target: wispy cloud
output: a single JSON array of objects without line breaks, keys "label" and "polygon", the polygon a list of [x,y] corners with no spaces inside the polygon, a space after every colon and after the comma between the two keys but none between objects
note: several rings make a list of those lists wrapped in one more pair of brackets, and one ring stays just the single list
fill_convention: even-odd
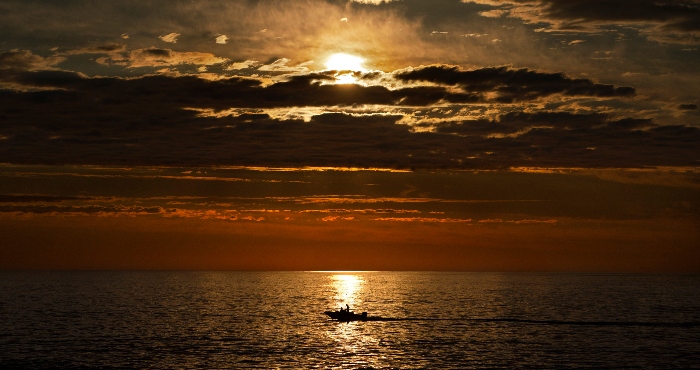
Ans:
[{"label": "wispy cloud", "polygon": [[218,44],[224,45],[228,43],[229,38],[225,35],[219,35],[215,38],[215,42]]},{"label": "wispy cloud", "polygon": [[35,54],[28,50],[19,50],[15,51],[0,51],[0,70],[7,69],[16,69],[29,71],[40,70],[48,70],[53,69],[55,65],[65,60],[66,58],[62,56],[43,57]]},{"label": "wispy cloud", "polygon": [[165,42],[170,43],[177,43],[177,38],[181,35],[178,33],[171,33],[167,34],[159,36],[160,39]]},{"label": "wispy cloud", "polygon": [[628,0],[603,2],[592,0],[508,0],[504,1],[488,0],[461,0],[465,2],[491,5],[497,8],[481,14],[493,14],[497,12],[535,24],[547,23],[552,31],[597,32],[603,27],[623,25],[637,27],[651,38],[665,42],[700,43],[700,11],[697,1],[689,0],[684,0],[672,2],[662,2],[650,0]]},{"label": "wispy cloud", "polygon": [[101,59],[100,62],[106,64],[114,64],[127,66],[132,68],[143,67],[157,67],[181,65],[185,64],[196,65],[205,65],[203,66],[225,63],[227,59],[218,57],[211,53],[191,52],[179,52],[168,49],[161,49],[153,47],[144,49],[137,49],[125,54],[121,54],[107,58]]},{"label": "wispy cloud", "polygon": [[292,61],[286,58],[276,59],[273,63],[263,65],[257,68],[259,71],[270,72],[282,72],[287,73],[296,72],[300,73],[307,72],[310,70],[306,67],[314,61],[309,61],[301,63],[295,66],[287,65]]},{"label": "wispy cloud", "polygon": [[[616,219],[645,219],[682,217],[688,219],[700,218],[700,208],[692,196],[698,192],[698,172],[680,172],[668,170],[611,170],[563,169],[550,171],[532,170],[433,173],[428,179],[427,172],[345,171],[270,171],[263,169],[228,169],[216,167],[183,168],[161,167],[124,168],[83,166],[27,166],[5,165],[0,168],[0,213],[19,217],[70,216],[136,217],[268,222],[335,221],[370,222],[383,221],[434,223],[465,223],[480,224],[501,223],[522,224],[571,222],[575,220]],[[327,194],[341,186],[348,195]],[[126,189],[138,189],[137,193],[131,193]],[[122,184],[116,188],[108,184]],[[92,195],[65,195],[87,193]]]}]

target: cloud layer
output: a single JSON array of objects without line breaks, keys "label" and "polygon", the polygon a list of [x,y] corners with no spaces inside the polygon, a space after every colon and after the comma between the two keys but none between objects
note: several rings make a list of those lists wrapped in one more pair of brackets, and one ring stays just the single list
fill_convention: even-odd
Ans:
[{"label": "cloud layer", "polygon": [[[0,35],[8,40],[0,54],[0,152],[3,162],[20,163],[159,165],[173,164],[419,168],[602,167],[693,166],[699,165],[697,97],[700,93],[693,49],[698,13],[698,1],[660,2],[650,1],[620,2],[537,0],[343,1],[337,0],[164,2],[153,0],[87,4],[79,1],[60,3],[39,0],[3,2],[0,6]],[[367,71],[327,71],[323,59],[340,51],[366,59]]]}]

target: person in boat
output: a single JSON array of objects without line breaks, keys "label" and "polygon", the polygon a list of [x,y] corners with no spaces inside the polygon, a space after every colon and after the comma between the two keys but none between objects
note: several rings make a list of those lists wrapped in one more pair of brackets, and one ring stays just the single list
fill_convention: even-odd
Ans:
[{"label": "person in boat", "polygon": [[348,304],[346,304],[346,312],[349,313],[350,311],[350,309]]}]

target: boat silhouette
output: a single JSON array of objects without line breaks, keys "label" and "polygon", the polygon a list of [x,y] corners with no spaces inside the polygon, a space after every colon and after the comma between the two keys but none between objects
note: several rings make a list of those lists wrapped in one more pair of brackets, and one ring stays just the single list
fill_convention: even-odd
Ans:
[{"label": "boat silhouette", "polygon": [[395,318],[388,318],[377,316],[368,316],[367,312],[357,313],[353,312],[348,309],[346,310],[341,308],[340,310],[336,311],[325,311],[324,313],[332,319],[338,321],[342,322],[359,321],[395,321],[400,320]]}]

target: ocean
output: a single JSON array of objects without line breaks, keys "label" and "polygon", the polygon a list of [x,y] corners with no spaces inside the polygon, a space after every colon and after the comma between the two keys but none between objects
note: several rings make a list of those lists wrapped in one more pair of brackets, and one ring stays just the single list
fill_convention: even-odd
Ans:
[{"label": "ocean", "polygon": [[[700,276],[601,274],[387,272],[15,272],[0,272],[0,368],[5,369],[492,369],[564,369],[569,368],[644,369],[700,368]],[[397,321],[335,322],[323,313],[347,305],[353,310]]]}]

